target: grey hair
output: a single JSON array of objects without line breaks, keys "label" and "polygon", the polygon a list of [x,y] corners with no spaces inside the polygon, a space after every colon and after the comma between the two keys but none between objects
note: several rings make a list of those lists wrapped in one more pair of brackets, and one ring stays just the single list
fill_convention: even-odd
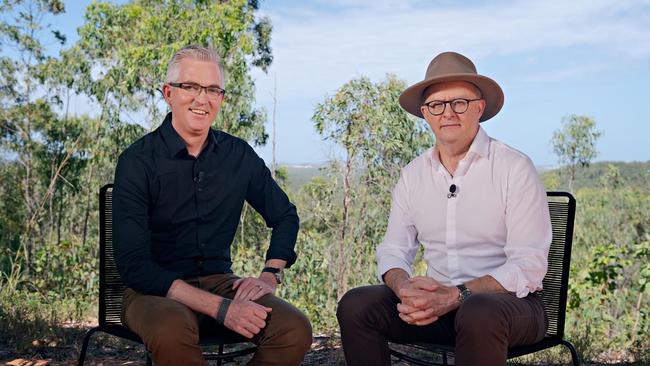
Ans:
[{"label": "grey hair", "polygon": [[224,71],[220,56],[215,50],[198,45],[188,45],[177,51],[170,60],[167,67],[167,82],[176,82],[179,74],[179,65],[183,59],[189,58],[201,61],[213,62],[219,67],[221,78],[222,88],[224,81]]}]

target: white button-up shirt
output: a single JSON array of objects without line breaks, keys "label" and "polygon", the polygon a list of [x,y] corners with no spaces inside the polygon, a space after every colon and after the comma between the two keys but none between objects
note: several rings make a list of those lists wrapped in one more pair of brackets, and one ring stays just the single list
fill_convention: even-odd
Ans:
[{"label": "white button-up shirt", "polygon": [[[427,275],[447,286],[456,285],[486,275],[492,276],[507,290],[523,297],[542,288],[542,282],[547,270],[547,259],[552,233],[546,194],[535,167],[526,155],[489,136],[480,128],[466,156],[460,161],[453,178],[440,161],[435,145],[405,167],[393,192],[391,211],[384,241],[377,248],[378,275],[380,279],[391,268],[401,268],[411,275],[411,267],[420,243],[424,248],[424,258],[427,264]],[[456,184],[456,196],[448,197],[451,184]]]}]

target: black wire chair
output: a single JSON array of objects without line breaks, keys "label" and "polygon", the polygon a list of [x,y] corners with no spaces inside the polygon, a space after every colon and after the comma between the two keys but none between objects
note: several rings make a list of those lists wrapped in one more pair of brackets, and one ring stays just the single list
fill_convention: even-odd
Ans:
[{"label": "black wire chair", "polygon": [[[100,189],[100,263],[99,294],[99,311],[98,315],[99,325],[88,330],[84,338],[78,361],[79,366],[84,364],[86,354],[90,338],[94,333],[100,331],[114,336],[124,338],[142,344],[141,338],[122,323],[121,316],[123,294],[126,288],[120,277],[114,260],[113,251],[112,206],[112,194],[113,184],[107,184]],[[255,352],[256,347],[245,348],[224,353],[224,345],[232,345],[247,342],[246,338],[236,335],[224,335],[219,337],[211,335],[211,336],[200,336],[200,345],[205,346],[218,346],[218,352],[204,352],[203,355],[206,360],[217,360],[218,365],[221,366],[223,360],[229,360]],[[146,352],[146,364],[150,366],[152,363],[148,352]]]},{"label": "black wire chair", "polygon": [[[540,293],[548,316],[549,325],[545,337],[540,341],[531,345],[513,347],[508,350],[508,358],[518,357],[560,345],[566,346],[570,351],[573,365],[577,366],[581,363],[574,346],[568,341],[564,339],[564,333],[571,251],[572,245],[576,203],[575,198],[568,192],[547,192],[553,235],[548,261],[548,271],[543,281],[543,289]],[[449,358],[454,357],[454,346],[425,343],[405,343],[391,342],[391,354],[399,359],[418,365],[448,365]],[[438,354],[442,363],[425,360],[417,354],[422,352]],[[402,345],[400,349],[396,349],[395,345]]]}]

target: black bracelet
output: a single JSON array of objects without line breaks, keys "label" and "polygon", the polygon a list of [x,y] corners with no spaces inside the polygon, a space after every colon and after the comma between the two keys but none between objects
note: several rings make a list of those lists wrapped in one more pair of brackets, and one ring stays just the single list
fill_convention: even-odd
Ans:
[{"label": "black bracelet", "polygon": [[224,324],[227,312],[230,305],[231,301],[230,299],[224,297],[221,302],[220,304],[215,318],[218,323],[223,324]]}]

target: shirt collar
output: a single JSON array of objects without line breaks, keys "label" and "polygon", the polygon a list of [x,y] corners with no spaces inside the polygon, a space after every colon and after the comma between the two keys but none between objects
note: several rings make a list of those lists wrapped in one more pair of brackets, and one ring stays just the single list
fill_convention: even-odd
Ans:
[{"label": "shirt collar", "polygon": [[[161,126],[161,133],[171,157],[175,157],[182,151],[187,151],[185,143],[172,125],[172,114],[170,111],[166,116]],[[203,149],[209,151],[209,149],[214,150],[217,148],[217,132],[211,128],[209,131],[207,138],[207,146]]]},{"label": "shirt collar", "polygon": [[[490,139],[486,132],[479,125],[479,129],[466,155],[466,158],[475,156],[489,158]],[[438,145],[434,145],[427,154],[431,161],[432,166],[436,169],[442,166],[442,165],[439,159],[439,152],[437,146]]]},{"label": "shirt collar", "polygon": [[479,129],[468,151],[468,154],[475,155],[482,157],[489,158],[489,153],[490,139],[486,132],[479,125]]}]

